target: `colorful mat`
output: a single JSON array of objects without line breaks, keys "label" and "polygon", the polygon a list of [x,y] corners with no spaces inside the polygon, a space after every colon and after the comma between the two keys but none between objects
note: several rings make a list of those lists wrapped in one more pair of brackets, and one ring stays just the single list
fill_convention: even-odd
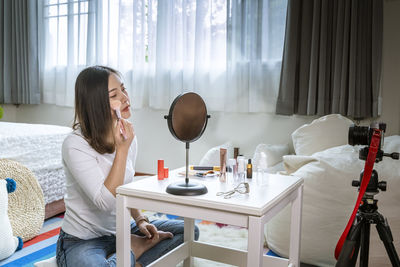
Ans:
[{"label": "colorful mat", "polygon": [[[8,258],[0,261],[0,266],[9,267],[34,267],[33,263],[43,260],[48,259],[56,255],[56,245],[62,221],[64,215],[60,216],[54,217],[45,221],[41,230],[38,236],[26,242],[21,250],[16,252]],[[206,225],[215,223],[202,220],[196,220],[196,223]],[[171,215],[165,215],[169,219],[180,219],[179,217]],[[278,256],[271,251],[268,251],[267,255]],[[220,224],[216,224],[221,228],[226,225]],[[156,215],[160,216],[163,214],[158,214]]]},{"label": "colorful mat", "polygon": [[9,267],[34,267],[33,263],[42,260],[50,258],[55,256],[56,250],[56,244],[58,237],[60,229],[63,216],[57,216],[59,217],[54,217],[45,221],[41,230],[38,236],[24,243],[23,248],[4,260],[0,261],[0,266]]}]

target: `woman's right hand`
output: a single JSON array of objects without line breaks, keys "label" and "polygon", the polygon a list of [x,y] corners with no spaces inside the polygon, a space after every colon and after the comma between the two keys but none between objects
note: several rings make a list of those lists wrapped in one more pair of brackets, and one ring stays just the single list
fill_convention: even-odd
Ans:
[{"label": "woman's right hand", "polygon": [[[135,135],[132,123],[122,118],[121,119],[116,121],[114,125],[113,132],[116,149],[117,150],[120,148],[130,149],[129,148]],[[121,129],[124,131],[125,137],[121,134]]]}]

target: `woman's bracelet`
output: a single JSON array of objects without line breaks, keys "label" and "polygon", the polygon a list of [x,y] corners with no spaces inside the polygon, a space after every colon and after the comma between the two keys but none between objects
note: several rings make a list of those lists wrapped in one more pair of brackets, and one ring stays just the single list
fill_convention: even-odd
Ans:
[{"label": "woman's bracelet", "polygon": [[150,223],[150,222],[147,216],[143,215],[141,215],[136,218],[135,219],[136,224],[137,226],[140,222],[144,220],[145,221],[148,223]]}]

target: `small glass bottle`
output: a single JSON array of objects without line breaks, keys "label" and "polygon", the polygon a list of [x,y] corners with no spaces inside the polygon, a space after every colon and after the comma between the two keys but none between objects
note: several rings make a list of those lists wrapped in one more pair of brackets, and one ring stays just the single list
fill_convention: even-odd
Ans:
[{"label": "small glass bottle", "polygon": [[250,179],[252,178],[252,166],[251,159],[248,159],[247,170],[246,175],[247,173],[247,178]]},{"label": "small glass bottle", "polygon": [[237,184],[242,183],[240,182],[245,182],[246,174],[246,161],[245,157],[241,156],[238,156],[237,159],[238,176],[238,180]]},{"label": "small glass bottle", "polygon": [[257,167],[257,182],[259,185],[263,185],[267,184],[267,176],[268,178],[267,169],[267,158],[265,153],[263,152],[261,152],[259,161]]},{"label": "small glass bottle", "polygon": [[227,165],[227,182],[233,184],[235,184],[237,179],[237,163],[235,159],[233,158],[229,159],[228,158]]}]

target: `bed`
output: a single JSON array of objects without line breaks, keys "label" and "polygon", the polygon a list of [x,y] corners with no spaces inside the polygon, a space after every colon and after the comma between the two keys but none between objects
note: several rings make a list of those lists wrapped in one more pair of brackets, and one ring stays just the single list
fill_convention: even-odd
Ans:
[{"label": "bed", "polygon": [[[337,242],[346,225],[354,206],[358,193],[357,188],[351,186],[352,180],[358,180],[366,162],[358,158],[360,146],[351,146],[347,144],[348,127],[353,122],[339,115],[332,115],[322,118],[300,128],[292,134],[295,155],[283,155],[283,174],[298,176],[304,178],[303,210],[301,252],[301,261],[310,264],[321,266],[335,266],[334,251]],[[387,219],[392,231],[395,246],[399,254],[400,250],[400,193],[400,161],[384,157],[383,161],[375,164],[374,169],[378,171],[379,180],[387,181],[387,191],[378,193],[374,198],[379,200],[378,205],[378,211]],[[290,223],[290,209],[286,208],[268,223],[265,231],[268,247],[278,254],[287,257],[289,249],[289,234],[287,230]],[[388,256],[374,226],[371,229],[369,266],[391,266]],[[400,152],[400,135],[385,137],[383,149],[386,153]]]},{"label": "bed", "polygon": [[71,132],[71,128],[67,127],[53,125],[20,123],[0,122],[0,158],[14,160],[29,168],[34,174],[38,180],[43,192],[45,203],[45,219],[65,211],[65,207],[63,201],[65,191],[64,182],[65,181],[63,168],[61,160],[61,149],[62,143],[66,136]]}]

